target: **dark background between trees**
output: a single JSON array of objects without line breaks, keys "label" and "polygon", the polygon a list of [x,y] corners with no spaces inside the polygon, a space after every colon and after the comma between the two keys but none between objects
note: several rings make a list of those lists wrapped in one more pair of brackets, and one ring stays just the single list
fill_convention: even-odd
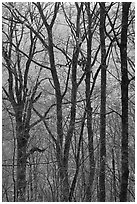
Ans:
[{"label": "dark background between trees", "polygon": [[3,84],[2,128],[3,132],[2,179],[2,200],[8,202],[58,202],[63,201],[86,202],[119,202],[135,202],[135,136],[134,132],[135,118],[135,39],[135,7],[134,3],[111,2],[107,3],[84,2],[80,3],[48,3],[10,2],[2,4],[2,49],[3,59],[2,64]]}]

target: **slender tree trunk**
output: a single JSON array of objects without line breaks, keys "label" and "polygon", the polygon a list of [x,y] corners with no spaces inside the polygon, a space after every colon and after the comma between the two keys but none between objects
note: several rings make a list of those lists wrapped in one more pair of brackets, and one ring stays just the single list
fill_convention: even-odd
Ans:
[{"label": "slender tree trunk", "polygon": [[32,166],[30,162],[29,171],[29,178],[30,182],[29,186],[30,184],[29,189],[29,201],[31,201],[32,203],[33,199],[33,182],[32,173],[33,175]]},{"label": "slender tree trunk", "polygon": [[[56,103],[57,121],[57,138],[56,151],[58,163],[59,172],[60,182],[60,199],[62,202],[67,201],[68,201],[69,193],[68,174],[68,156],[64,158],[63,157],[63,150],[62,152],[63,146],[63,136],[62,117],[62,97],[60,88],[60,84],[58,78],[57,71],[55,65],[54,53],[53,46],[52,31],[52,27],[48,27],[47,25],[48,36],[49,48],[49,57],[51,69],[51,73],[52,75],[55,88],[56,99]],[[73,110],[73,114],[75,113]],[[71,129],[70,127],[70,131],[71,133]]]},{"label": "slender tree trunk", "polygon": [[91,89],[90,85],[91,71],[91,53],[92,39],[91,24],[92,22],[90,10],[90,3],[86,3],[86,8],[88,16],[88,26],[87,43],[87,61],[85,70],[86,72],[86,77],[85,81],[86,87],[86,103],[87,121],[87,126],[88,138],[88,142],[89,160],[89,173],[87,185],[86,190],[86,202],[91,202],[91,201],[92,193],[91,195],[92,186],[94,178],[95,167],[94,154],[93,138],[92,123],[92,110],[90,98],[91,98],[90,93],[90,89]]},{"label": "slender tree trunk", "polygon": [[56,101],[56,105],[57,121],[56,125],[57,129],[57,138],[56,149],[56,153],[58,164],[59,173],[60,189],[60,200],[62,201],[66,201],[68,198],[66,198],[66,193],[68,197],[69,192],[68,189],[69,189],[68,185],[68,181],[67,164],[64,163],[63,158],[63,136],[62,117],[62,97],[61,92],[60,85],[56,68],[55,64],[54,53],[53,44],[52,31],[52,27],[49,27],[46,23],[46,26],[48,34],[48,44],[49,48],[48,48],[50,64],[51,68],[51,72],[54,84],[55,89]]},{"label": "slender tree trunk", "polygon": [[[79,171],[80,163],[80,153],[81,145],[83,138],[83,133],[84,129],[85,121],[86,112],[85,111],[82,119],[82,121],[80,135],[77,149],[76,164],[76,169],[74,177],[70,188],[69,197],[69,202],[73,201],[72,200],[72,199],[74,192],[76,184]],[[84,161],[84,160],[85,159],[81,160]]]},{"label": "slender tree trunk", "polygon": [[85,157],[84,144],[84,140],[82,137],[81,151],[82,157],[81,155],[82,159],[81,172],[81,178],[82,182],[81,180],[83,189],[82,199],[82,202],[84,202],[84,200],[86,189],[86,185],[85,170],[85,166],[84,161]]},{"label": "slender tree trunk", "polygon": [[127,38],[128,20],[128,16],[130,5],[132,3],[122,3],[122,21],[121,40],[120,50],[121,58],[121,73],[122,77],[121,86],[121,91],[122,99],[121,97],[122,109],[122,132],[121,151],[121,156],[122,154],[121,163],[122,167],[120,190],[120,202],[126,202],[127,200],[127,196],[128,178],[129,173],[128,162],[128,83],[129,85],[128,78],[127,57]]},{"label": "slender tree trunk", "polygon": [[104,32],[105,26],[105,3],[100,3],[100,35],[101,53],[101,101],[100,120],[100,166],[99,185],[99,201],[101,202],[105,202],[105,172],[106,154],[106,63],[105,56],[106,58],[105,40],[105,30]]},{"label": "slender tree trunk", "polygon": [[[79,41],[76,41],[76,46],[73,51],[72,62],[72,75],[71,80],[72,84],[71,97],[71,105],[70,118],[70,122],[69,127],[65,140],[64,148],[63,161],[63,175],[65,176],[63,180],[63,200],[61,201],[65,202],[64,201],[68,202],[69,200],[69,190],[68,173],[68,164],[70,147],[71,141],[73,134],[75,126],[76,112],[77,93],[77,68],[78,60],[80,49],[81,43],[80,45]],[[77,3],[75,3],[77,7],[77,11],[76,28],[76,38],[79,39],[80,37],[80,18],[82,6],[81,4],[79,7]]]},{"label": "slender tree trunk", "polygon": [[[56,103],[57,121],[57,137],[56,152],[58,163],[59,172],[60,182],[60,200],[64,202],[64,201],[68,201],[69,193],[68,174],[68,156],[64,158],[63,157],[63,136],[62,117],[62,97],[60,88],[60,84],[58,78],[57,72],[55,64],[54,53],[53,46],[52,31],[52,27],[46,26],[48,32],[49,52],[49,57],[51,69],[51,73],[52,75],[55,88],[56,99]],[[70,127],[70,131],[71,133],[71,129]],[[75,113],[74,111],[73,114]]]},{"label": "slender tree trunk", "polygon": [[79,49],[76,49],[76,52],[74,51],[72,63],[72,83],[71,100],[71,107],[70,122],[69,127],[66,138],[65,139],[64,151],[63,158],[63,175],[66,177],[63,180],[63,190],[64,194],[63,201],[66,201],[66,203],[69,199],[69,193],[68,176],[68,165],[69,153],[71,141],[72,138],[75,125],[76,109],[76,105],[77,87],[77,82],[76,78],[77,70],[77,61],[79,53]]}]

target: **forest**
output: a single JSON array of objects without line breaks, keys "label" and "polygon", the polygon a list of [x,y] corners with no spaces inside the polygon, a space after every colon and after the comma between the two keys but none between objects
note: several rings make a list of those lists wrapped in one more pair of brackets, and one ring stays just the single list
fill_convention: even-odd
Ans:
[{"label": "forest", "polygon": [[135,2],[2,2],[2,9],[2,202],[135,202]]}]

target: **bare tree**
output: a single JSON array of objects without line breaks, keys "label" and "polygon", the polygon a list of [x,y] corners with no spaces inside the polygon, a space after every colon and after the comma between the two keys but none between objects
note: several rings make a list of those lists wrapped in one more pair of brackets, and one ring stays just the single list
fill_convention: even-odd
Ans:
[{"label": "bare tree", "polygon": [[[127,3],[103,2],[96,3],[90,2],[63,3],[59,2],[36,2],[12,3],[3,3],[3,102],[4,124],[8,117],[12,117],[9,129],[5,124],[3,133],[4,143],[8,149],[9,135],[15,130],[14,136],[10,142],[11,151],[4,150],[3,171],[3,201],[13,201],[68,202],[99,201],[103,202],[122,200],[125,194],[126,201],[134,201],[134,195],[134,110],[134,14],[134,4]],[[122,130],[122,141],[119,136]],[[10,175],[6,181],[7,173]],[[9,155],[12,151],[13,156]]]},{"label": "bare tree", "polygon": [[91,97],[91,88],[90,84],[91,78],[91,68],[92,70],[91,63],[91,58],[92,42],[92,38],[94,33],[93,30],[95,25],[96,25],[93,19],[95,18],[94,14],[96,6],[96,4],[91,14],[90,3],[85,3],[87,15],[88,17],[88,23],[87,38],[86,36],[87,42],[87,59],[85,68],[86,76],[85,82],[86,88],[86,105],[87,119],[87,123],[88,141],[89,161],[89,165],[90,171],[89,169],[88,183],[86,189],[86,201],[89,202],[91,201],[92,193],[92,187],[94,179],[95,168],[94,153],[93,137],[92,122],[92,110],[91,103],[92,103],[90,99]]},{"label": "bare tree", "polygon": [[100,3],[100,35],[101,53],[101,101],[100,120],[100,166],[99,185],[99,191],[100,189],[99,197],[99,201],[101,202],[105,202],[105,193],[106,195],[105,188],[105,178],[106,152],[106,67],[107,69],[106,62],[106,56],[105,37],[105,20],[106,16],[105,11],[105,3]]},{"label": "bare tree", "polygon": [[[16,125],[17,154],[17,167],[16,190],[16,201],[25,201],[26,177],[27,148],[28,141],[30,137],[29,133],[30,129],[30,123],[32,111],[33,104],[40,98],[41,92],[37,95],[37,90],[40,83],[39,79],[40,75],[40,71],[34,84],[32,90],[29,86],[28,80],[29,78],[29,70],[34,64],[32,66],[32,60],[36,51],[36,46],[37,38],[33,34],[31,30],[29,30],[27,35],[23,25],[18,25],[16,19],[11,15],[8,19],[7,15],[3,17],[3,35],[4,33],[3,42],[3,66],[7,69],[8,77],[7,84],[3,87],[3,91],[5,95],[4,99],[10,102],[11,105],[14,112],[10,113],[15,117]],[[27,37],[29,38],[29,45],[26,53],[22,48],[22,43],[26,44],[24,43]],[[5,9],[8,7],[5,3]],[[24,60],[24,54],[27,59]],[[9,5],[9,11],[11,8]],[[8,21],[8,27],[6,26]],[[19,51],[22,50],[22,52]]]},{"label": "bare tree", "polygon": [[121,181],[120,200],[122,202],[126,202],[127,200],[127,192],[128,182],[129,170],[128,159],[129,161],[128,154],[128,88],[129,82],[128,75],[127,56],[127,39],[128,21],[128,17],[130,5],[132,3],[123,3],[122,6],[122,19],[121,38],[120,50],[121,60],[121,79],[122,77],[121,84],[121,93],[122,99],[121,97],[122,109],[122,132],[121,151],[122,158],[121,161],[122,165],[121,170]]}]

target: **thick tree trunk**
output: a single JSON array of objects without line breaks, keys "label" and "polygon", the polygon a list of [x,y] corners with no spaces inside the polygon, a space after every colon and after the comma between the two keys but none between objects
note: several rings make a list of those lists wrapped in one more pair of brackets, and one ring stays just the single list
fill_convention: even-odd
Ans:
[{"label": "thick tree trunk", "polygon": [[114,196],[114,200],[116,203],[116,181],[115,168],[115,159],[114,150],[112,147],[112,163],[113,177],[113,190],[114,194],[113,192]]},{"label": "thick tree trunk", "polygon": [[62,184],[61,192],[61,196],[60,201],[63,202],[68,202],[69,200],[69,189],[68,174],[68,161],[64,161],[63,164],[63,166],[61,168],[60,174],[61,186]]},{"label": "thick tree trunk", "polygon": [[18,140],[17,147],[18,145],[17,149],[18,147],[17,154],[17,201],[20,202],[25,202],[26,186],[26,156],[25,156],[27,143],[22,145]]},{"label": "thick tree trunk", "polygon": [[66,162],[63,158],[62,151],[58,145],[56,145],[56,155],[58,163],[58,179],[60,188],[59,189],[59,195],[58,195],[60,203],[61,202],[68,202],[69,194],[69,190],[68,175],[68,163],[66,159]]},{"label": "thick tree trunk", "polygon": [[99,201],[101,202],[105,202],[105,172],[106,154],[106,62],[105,57],[106,59],[105,39],[105,3],[100,3],[100,35],[101,53],[101,101],[100,120],[100,166],[99,185]]},{"label": "thick tree trunk", "polygon": [[123,3],[122,6],[122,21],[121,40],[120,50],[121,58],[121,72],[122,78],[121,87],[121,91],[122,99],[121,97],[122,109],[122,132],[121,151],[121,156],[122,154],[121,162],[122,168],[120,192],[120,202],[126,202],[127,200],[127,196],[128,178],[129,173],[128,162],[128,83],[129,85],[128,78],[127,57],[127,36],[128,22],[128,18],[129,8],[131,3]]},{"label": "thick tree trunk", "polygon": [[17,116],[16,123],[16,128],[17,146],[17,201],[20,202],[25,202],[26,200],[26,168],[26,160],[27,160],[26,156],[26,152],[27,144],[29,136],[29,132],[25,130],[25,129],[22,123],[21,118]]}]

